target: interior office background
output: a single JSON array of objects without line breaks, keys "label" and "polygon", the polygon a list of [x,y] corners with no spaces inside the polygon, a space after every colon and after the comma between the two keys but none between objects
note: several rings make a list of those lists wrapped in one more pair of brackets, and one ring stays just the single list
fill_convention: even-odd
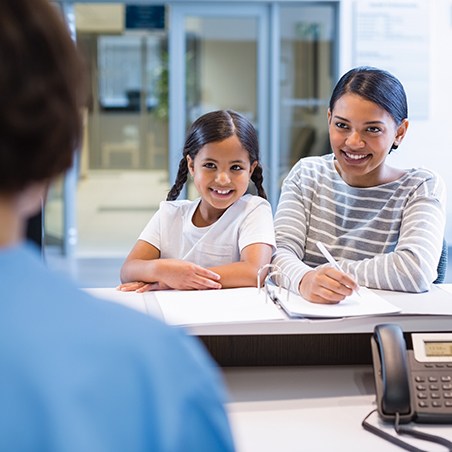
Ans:
[{"label": "interior office background", "polygon": [[[403,145],[388,158],[398,167],[426,166],[436,171],[448,182],[451,160],[452,137],[449,112],[452,93],[448,68],[452,68],[452,53],[447,51],[452,39],[452,0],[399,0],[395,3],[362,0],[316,1],[170,1],[165,3],[141,0],[116,2],[52,1],[60,10],[85,58],[89,74],[89,102],[85,112],[85,136],[81,154],[74,167],[66,176],[52,185],[45,207],[45,251],[50,264],[65,267],[82,286],[111,285],[119,281],[119,267],[144,226],[158,207],[174,180],[187,128],[196,117],[212,109],[232,108],[252,119],[259,133],[266,189],[272,205],[276,209],[281,181],[300,157],[329,153],[326,116],[329,97],[336,80],[352,66],[367,64],[388,69],[401,79],[408,94],[410,127]],[[446,240],[452,244],[452,194],[449,194]],[[197,195],[190,185],[185,195],[192,198]]]}]

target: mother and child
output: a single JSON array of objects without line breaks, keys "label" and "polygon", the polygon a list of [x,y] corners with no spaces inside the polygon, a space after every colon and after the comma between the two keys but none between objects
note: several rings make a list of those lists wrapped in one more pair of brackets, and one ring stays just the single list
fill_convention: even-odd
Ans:
[{"label": "mother and child", "polygon": [[[424,168],[398,169],[387,164],[387,156],[402,143],[408,128],[408,110],[406,94],[399,80],[386,71],[370,67],[359,67],[349,70],[336,84],[329,103],[327,118],[332,152],[319,157],[305,157],[298,161],[284,180],[273,226],[271,208],[265,197],[256,131],[247,119],[233,111],[210,112],[194,122],[187,136],[176,182],[158,211],[143,231],[122,267],[120,290],[207,289],[256,285],[258,269],[271,262],[287,276],[278,282],[314,303],[338,303],[360,287],[410,292],[426,292],[437,276],[437,268],[441,253],[445,226],[445,185],[439,176]],[[201,197],[194,201],[175,201],[187,179],[189,173]],[[325,245],[339,265],[340,270],[329,264],[316,245],[319,241]],[[247,194],[250,180],[254,183],[259,196]]]}]

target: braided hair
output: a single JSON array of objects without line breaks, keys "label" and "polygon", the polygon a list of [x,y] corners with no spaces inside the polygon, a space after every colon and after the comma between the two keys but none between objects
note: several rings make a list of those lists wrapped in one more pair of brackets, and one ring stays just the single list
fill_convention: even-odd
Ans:
[{"label": "braided hair", "polygon": [[242,115],[232,110],[219,110],[207,113],[195,120],[188,132],[183,151],[183,155],[179,163],[178,171],[175,182],[168,193],[167,198],[168,201],[176,200],[187,180],[189,171],[188,168],[187,156],[194,160],[196,156],[202,147],[209,143],[222,141],[234,135],[236,135],[244,149],[249,153],[250,164],[258,162],[251,176],[251,180],[254,184],[260,197],[267,199],[263,184],[263,171],[259,161],[259,147],[257,133],[254,127],[250,121]]}]

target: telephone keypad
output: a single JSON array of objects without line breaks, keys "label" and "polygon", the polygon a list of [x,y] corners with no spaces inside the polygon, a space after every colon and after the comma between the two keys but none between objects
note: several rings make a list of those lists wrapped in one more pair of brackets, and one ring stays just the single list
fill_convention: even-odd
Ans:
[{"label": "telephone keypad", "polygon": [[426,413],[430,411],[439,413],[450,413],[452,406],[452,364],[434,363],[421,363],[412,359],[411,364],[417,408],[420,415],[423,411]]}]

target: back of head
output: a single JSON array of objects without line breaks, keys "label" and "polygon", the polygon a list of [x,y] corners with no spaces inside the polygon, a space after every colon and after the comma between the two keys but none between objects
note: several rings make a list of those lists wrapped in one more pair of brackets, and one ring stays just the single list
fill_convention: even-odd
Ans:
[{"label": "back of head", "polygon": [[2,0],[0,5],[0,98],[2,102],[0,113],[0,193],[16,193],[31,183],[48,180],[60,174],[72,165],[74,150],[81,140],[81,124],[82,72],[79,57],[65,24],[55,8],[46,0]]},{"label": "back of head", "polygon": [[342,76],[334,88],[329,105],[330,111],[333,111],[336,101],[345,94],[349,93],[358,95],[378,105],[391,115],[398,126],[402,121],[408,117],[408,111],[406,94],[402,84],[395,76],[386,71],[372,67],[364,66],[352,69]]}]

